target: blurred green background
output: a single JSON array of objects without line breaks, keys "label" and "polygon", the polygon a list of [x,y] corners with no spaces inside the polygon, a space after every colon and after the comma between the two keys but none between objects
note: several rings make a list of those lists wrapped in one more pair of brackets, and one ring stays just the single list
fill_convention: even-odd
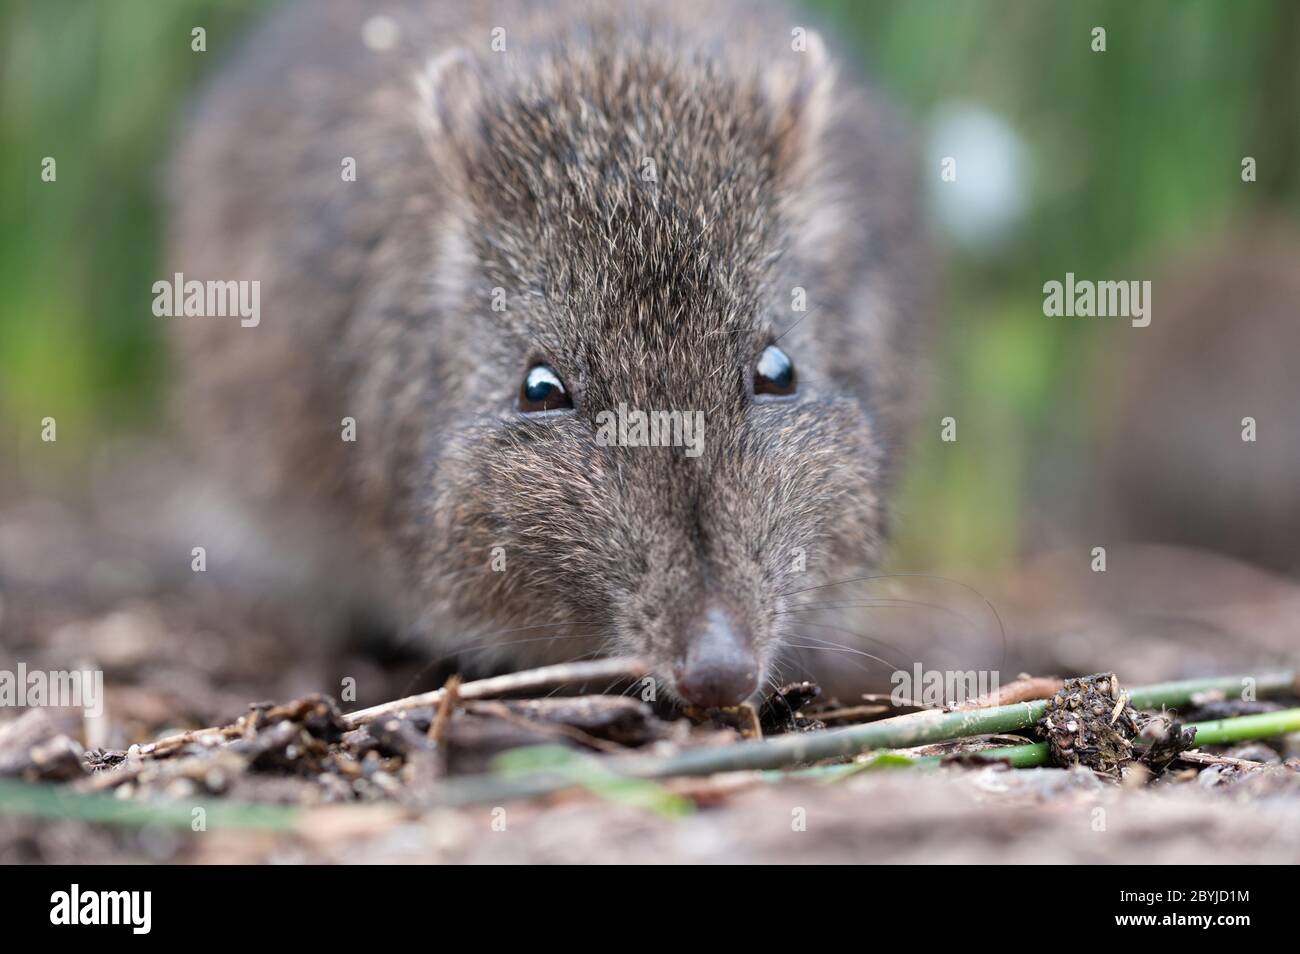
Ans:
[{"label": "blurred green background", "polygon": [[[1027,494],[1035,461],[1049,449],[1075,446],[1085,431],[1097,349],[1110,329],[1095,323],[1053,324],[1042,317],[1042,283],[1071,270],[1082,277],[1139,278],[1133,264],[1192,241],[1258,205],[1298,213],[1300,6],[1295,0],[1038,0],[815,0],[816,21],[867,64],[926,134],[945,116],[992,116],[995,154],[1017,158],[1016,172],[980,214],[1002,218],[998,242],[947,242],[946,296],[929,438],[945,413],[959,416],[959,443],[920,439],[902,497],[898,563],[914,567],[996,566],[1014,557],[1031,531]],[[153,427],[160,421],[165,358],[149,289],[160,274],[160,175],[187,96],[266,3],[250,0],[7,0],[0,9],[0,172],[0,429],[18,436],[10,448],[31,445],[44,415],[58,417],[62,455],[91,445],[80,436]],[[1257,157],[1259,182],[1243,184],[1239,166],[1244,155]],[[190,52],[190,29],[206,27],[208,52]],[[57,183],[40,181],[45,156],[57,159]],[[1091,30],[1106,28],[1106,52],[1093,53]]]}]

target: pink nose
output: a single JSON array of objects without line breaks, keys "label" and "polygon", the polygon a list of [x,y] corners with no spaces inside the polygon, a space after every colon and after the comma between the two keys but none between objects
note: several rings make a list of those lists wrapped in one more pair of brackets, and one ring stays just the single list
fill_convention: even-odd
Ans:
[{"label": "pink nose", "polygon": [[754,652],[750,633],[727,612],[719,608],[712,608],[706,613],[701,625],[687,646],[685,656],[677,668],[676,679],[678,692],[690,704],[701,708],[724,707],[739,705],[755,692],[758,686],[759,666]]}]

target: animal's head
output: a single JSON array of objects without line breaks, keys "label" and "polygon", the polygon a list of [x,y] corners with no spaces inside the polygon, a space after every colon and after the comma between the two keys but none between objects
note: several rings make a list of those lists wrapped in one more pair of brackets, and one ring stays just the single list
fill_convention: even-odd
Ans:
[{"label": "animal's head", "polygon": [[458,363],[439,372],[448,386],[432,405],[453,426],[443,432],[422,566],[425,584],[480,630],[517,629],[530,646],[547,635],[589,634],[593,643],[557,638],[554,655],[573,657],[590,648],[648,657],[671,692],[700,706],[739,704],[768,678],[783,646],[787,598],[835,565],[872,563],[884,532],[883,496],[894,452],[902,356],[895,335],[900,250],[889,249],[891,197],[856,195],[861,188],[902,188],[877,156],[897,143],[863,147],[864,128],[835,90],[830,64],[815,37],[813,49],[757,72],[734,69],[716,55],[649,40],[551,50],[517,75],[496,75],[461,51],[445,54],[428,69],[425,104],[435,168],[458,196],[438,221],[438,293],[461,337]]}]

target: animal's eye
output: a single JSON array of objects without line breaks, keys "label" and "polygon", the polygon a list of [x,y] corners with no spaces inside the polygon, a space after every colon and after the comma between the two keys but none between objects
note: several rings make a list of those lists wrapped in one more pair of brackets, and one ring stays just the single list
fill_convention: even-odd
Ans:
[{"label": "animal's eye", "polygon": [[793,362],[785,352],[775,345],[768,345],[757,360],[754,372],[754,393],[760,395],[764,394],[785,396],[794,394],[797,389],[797,380]]},{"label": "animal's eye", "polygon": [[528,413],[559,409],[572,408],[572,400],[556,372],[548,365],[539,363],[532,366],[528,371],[523,381],[519,396],[519,407],[522,412]]}]

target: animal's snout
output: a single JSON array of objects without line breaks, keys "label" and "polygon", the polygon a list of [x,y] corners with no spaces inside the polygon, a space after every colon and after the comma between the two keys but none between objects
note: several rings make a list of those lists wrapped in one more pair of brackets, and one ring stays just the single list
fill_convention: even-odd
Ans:
[{"label": "animal's snout", "polygon": [[734,706],[743,702],[758,688],[759,666],[753,644],[752,633],[730,613],[718,606],[707,610],[685,647],[685,652],[675,671],[677,691],[689,704],[705,708]]}]

